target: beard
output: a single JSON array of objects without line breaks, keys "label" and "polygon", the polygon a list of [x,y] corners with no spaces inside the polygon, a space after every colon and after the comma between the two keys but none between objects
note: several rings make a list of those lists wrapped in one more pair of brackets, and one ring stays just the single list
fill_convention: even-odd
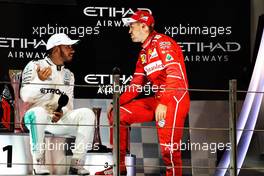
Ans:
[{"label": "beard", "polygon": [[63,62],[66,63],[70,63],[72,61],[72,57],[74,56],[70,55],[66,55],[61,49],[60,54],[63,59]]}]

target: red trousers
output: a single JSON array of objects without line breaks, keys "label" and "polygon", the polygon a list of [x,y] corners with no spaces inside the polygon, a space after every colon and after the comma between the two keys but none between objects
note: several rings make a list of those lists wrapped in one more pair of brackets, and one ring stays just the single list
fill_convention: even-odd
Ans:
[{"label": "red trousers", "polygon": [[[167,110],[165,122],[165,126],[161,128],[156,121],[156,124],[161,151],[164,164],[167,166],[166,173],[167,176],[182,176],[182,168],[181,151],[179,147],[183,132],[184,122],[189,110],[190,103],[188,94],[186,94],[183,99],[179,101],[174,97],[172,101],[167,105]],[[158,100],[153,97],[150,97],[132,101],[120,107],[120,165],[124,165],[127,146],[128,134],[127,126],[136,123],[150,122],[155,120],[155,110],[159,102]],[[113,144],[113,129],[110,129],[110,143]],[[111,126],[113,123],[113,117],[112,113],[108,116]]]}]

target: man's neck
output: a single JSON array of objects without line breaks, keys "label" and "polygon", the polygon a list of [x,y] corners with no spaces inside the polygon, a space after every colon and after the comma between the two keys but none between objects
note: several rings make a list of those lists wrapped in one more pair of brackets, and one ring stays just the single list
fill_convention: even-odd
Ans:
[{"label": "man's neck", "polygon": [[141,43],[144,43],[148,38],[150,34],[151,33],[146,33],[144,36],[144,38]]}]

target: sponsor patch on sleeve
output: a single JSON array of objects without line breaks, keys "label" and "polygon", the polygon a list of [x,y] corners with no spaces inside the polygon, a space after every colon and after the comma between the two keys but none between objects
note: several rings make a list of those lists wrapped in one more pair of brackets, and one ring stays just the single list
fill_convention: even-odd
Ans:
[{"label": "sponsor patch on sleeve", "polygon": [[141,60],[141,63],[144,64],[146,63],[146,54],[141,54],[140,56]]},{"label": "sponsor patch on sleeve", "polygon": [[159,56],[158,55],[156,48],[154,48],[152,52],[152,50],[149,50],[149,51],[150,58],[148,59],[151,59]]},{"label": "sponsor patch on sleeve", "polygon": [[165,42],[160,42],[159,44],[161,49],[170,49],[172,45],[170,41],[163,41]]},{"label": "sponsor patch on sleeve", "polygon": [[165,61],[168,62],[174,60],[174,58],[169,54],[167,54],[166,57]]},{"label": "sponsor patch on sleeve", "polygon": [[157,35],[153,38],[155,39],[159,39],[163,36],[160,35]]},{"label": "sponsor patch on sleeve", "polygon": [[70,85],[71,76],[71,72],[69,70],[65,69],[64,78],[64,84],[66,85]]}]

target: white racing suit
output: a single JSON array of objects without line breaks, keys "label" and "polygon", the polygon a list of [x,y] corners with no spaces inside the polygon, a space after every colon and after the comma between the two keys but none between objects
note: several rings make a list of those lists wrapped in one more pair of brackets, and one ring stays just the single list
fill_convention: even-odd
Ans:
[{"label": "white racing suit", "polygon": [[[95,116],[92,110],[87,108],[82,108],[73,110],[73,102],[74,76],[72,72],[62,66],[58,66],[53,63],[50,58],[46,57],[45,59],[34,61],[30,61],[24,69],[22,77],[22,86],[20,91],[20,95],[23,101],[31,104],[29,110],[25,113],[24,120],[25,123],[30,132],[30,138],[31,150],[33,157],[40,158],[44,155],[43,145],[45,147],[44,140],[45,130],[53,134],[64,134],[76,136],[75,149],[73,149],[73,158],[81,159],[83,157],[87,150],[91,148],[94,132],[94,126],[84,126],[87,125],[94,125]],[[68,94],[69,99],[68,104],[62,108],[63,114],[62,118],[56,123],[52,123],[52,113],[58,108],[58,99],[62,93]],[[42,69],[49,66],[53,70],[51,75],[46,81],[41,81],[38,77],[37,70],[37,64]]]}]

